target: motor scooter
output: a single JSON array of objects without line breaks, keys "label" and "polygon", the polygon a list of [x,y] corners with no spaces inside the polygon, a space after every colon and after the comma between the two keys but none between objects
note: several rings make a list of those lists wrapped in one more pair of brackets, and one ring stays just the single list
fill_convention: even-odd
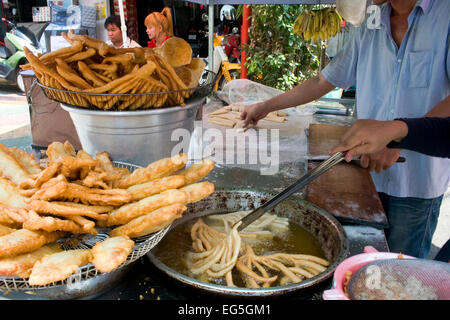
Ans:
[{"label": "motor scooter", "polygon": [[36,55],[43,53],[39,42],[36,36],[27,28],[23,26],[18,26],[14,23],[4,18],[1,20],[7,22],[8,26],[5,38],[4,39],[4,46],[0,46],[0,84],[14,85],[18,86],[21,91],[25,93],[25,89],[22,77],[20,73],[20,65],[28,63],[23,48],[26,46]]},{"label": "motor scooter", "polygon": [[241,67],[240,62],[240,53],[239,46],[240,44],[238,31],[233,30],[231,34],[223,35],[221,36],[214,33],[214,62],[213,71],[218,74],[216,84],[215,82],[214,90],[222,90],[224,85],[234,79],[238,79],[240,74]]},{"label": "motor scooter", "polygon": [[[213,39],[213,67],[208,66],[208,58],[203,58],[209,70],[213,71],[217,75],[214,87],[214,91],[221,90],[224,85],[234,79],[239,79],[241,67],[240,62],[240,41],[239,28],[236,26],[232,26],[238,23],[236,19],[236,9],[230,5],[224,5],[221,10],[220,15],[220,24],[214,28]],[[205,72],[200,80],[201,85],[206,81]],[[204,13],[201,20],[208,21],[208,16]],[[204,35],[206,40],[208,29],[206,26],[206,31]]]}]

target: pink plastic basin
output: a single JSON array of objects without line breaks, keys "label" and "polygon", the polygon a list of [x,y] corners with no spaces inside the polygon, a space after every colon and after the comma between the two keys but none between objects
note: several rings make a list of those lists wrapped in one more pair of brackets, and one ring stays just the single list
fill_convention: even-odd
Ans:
[{"label": "pink plastic basin", "polygon": [[[334,273],[333,280],[333,284],[334,288],[329,290],[324,291],[323,296],[323,300],[351,300],[344,294],[344,281],[346,277],[346,272],[351,271],[353,275],[360,268],[371,261],[385,259],[394,259],[399,257],[400,253],[378,252],[374,247],[370,246],[366,246],[364,249],[364,253],[352,256],[346,259],[340,264],[339,264]],[[414,257],[401,254],[402,258],[409,259],[417,259]]]}]

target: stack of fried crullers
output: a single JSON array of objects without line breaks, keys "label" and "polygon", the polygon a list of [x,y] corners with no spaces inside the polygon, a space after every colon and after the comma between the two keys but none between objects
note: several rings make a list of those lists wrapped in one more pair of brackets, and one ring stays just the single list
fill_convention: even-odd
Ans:
[{"label": "stack of fried crullers", "polygon": [[169,106],[185,106],[185,99],[190,97],[193,91],[188,89],[196,88],[205,66],[203,60],[199,58],[192,58],[192,50],[189,44],[183,39],[176,37],[167,40],[162,49],[154,50],[150,48],[124,48],[116,49],[102,41],[90,37],[86,35],[78,35],[70,31],[62,35],[71,45],[39,56],[34,55],[28,48],[24,46],[24,52],[29,63],[22,66],[22,69],[33,70],[40,83],[56,90],[45,89],[47,96],[54,100],[68,104],[83,107],[92,107],[105,110],[132,110],[154,108]]},{"label": "stack of fried crullers", "polygon": [[[66,279],[81,266],[91,263],[101,272],[110,272],[125,262],[135,245],[133,238],[141,237],[161,230],[183,215],[187,204],[196,202],[214,193],[214,185],[208,181],[200,182],[215,166],[211,159],[198,162],[186,169],[187,157],[183,154],[159,160],[131,172],[127,169],[115,167],[106,152],[100,152],[94,158],[82,149],[76,152],[70,143],[55,142],[47,147],[48,165],[43,169],[31,154],[17,148],[8,148],[0,143],[0,276],[28,278],[29,286],[41,286]],[[63,250],[60,242],[74,234],[98,234],[97,228],[104,228],[110,237],[97,243],[90,249]]]}]

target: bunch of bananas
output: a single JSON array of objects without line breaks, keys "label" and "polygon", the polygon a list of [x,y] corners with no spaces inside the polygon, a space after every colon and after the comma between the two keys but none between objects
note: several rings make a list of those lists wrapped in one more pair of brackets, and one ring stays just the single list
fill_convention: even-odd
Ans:
[{"label": "bunch of bananas", "polygon": [[341,17],[334,8],[330,7],[318,10],[306,10],[297,17],[294,23],[293,31],[307,41],[311,40],[316,41],[320,40],[327,41],[341,31]]}]

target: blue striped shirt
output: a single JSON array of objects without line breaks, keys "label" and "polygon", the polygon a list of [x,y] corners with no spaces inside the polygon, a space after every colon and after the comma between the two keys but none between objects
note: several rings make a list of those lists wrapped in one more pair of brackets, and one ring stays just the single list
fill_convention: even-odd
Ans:
[{"label": "blue striped shirt", "polygon": [[[391,36],[390,17],[392,9],[389,2],[381,6],[381,25],[379,29],[368,29],[365,22],[344,47],[322,71],[322,75],[332,84],[338,87],[347,88],[357,83],[357,118],[368,118],[380,120],[391,120],[395,118],[414,118],[421,117],[450,95],[450,57],[449,52],[450,0],[418,0],[408,19],[408,29],[399,48]],[[447,189],[450,179],[450,160],[423,155],[413,151],[403,150],[402,154],[406,159],[406,163],[398,163],[379,174],[373,172],[372,176],[378,192],[386,193],[392,196],[403,197],[433,198],[442,195]]]}]

